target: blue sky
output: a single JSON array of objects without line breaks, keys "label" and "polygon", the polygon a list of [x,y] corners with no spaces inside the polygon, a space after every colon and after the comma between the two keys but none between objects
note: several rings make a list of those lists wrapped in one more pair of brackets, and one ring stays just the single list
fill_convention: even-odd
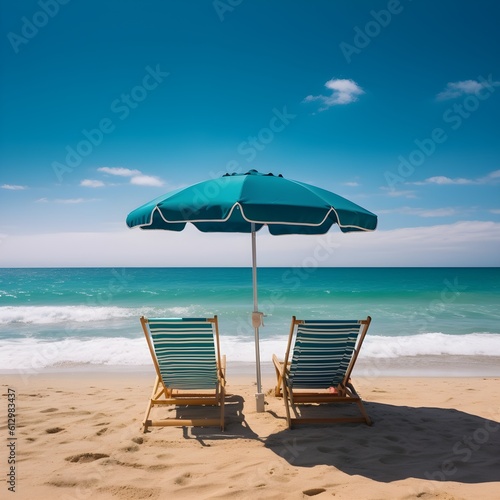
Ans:
[{"label": "blue sky", "polygon": [[500,266],[500,149],[498,118],[500,114],[499,7],[490,2],[392,0],[367,2],[224,0],[183,2],[163,1],[27,0],[1,3],[0,30],[0,266],[248,265],[250,261],[248,235],[206,235],[189,228],[181,233],[145,232],[125,228],[125,215],[138,206],[170,190],[231,171],[245,171],[252,168],[320,185],[356,202],[379,216],[379,229],[369,234],[345,235],[334,229],[320,241],[315,237],[259,235],[259,265],[303,265],[317,246],[328,241],[332,253],[318,265],[485,265]]}]

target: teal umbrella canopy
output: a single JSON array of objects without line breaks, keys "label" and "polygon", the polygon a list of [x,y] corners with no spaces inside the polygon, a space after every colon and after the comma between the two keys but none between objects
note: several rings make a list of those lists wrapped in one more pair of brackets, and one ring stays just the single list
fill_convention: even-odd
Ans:
[{"label": "teal umbrella canopy", "polygon": [[259,328],[262,324],[262,313],[258,311],[256,260],[256,232],[266,225],[272,235],[297,234],[324,234],[336,223],[342,232],[371,231],[377,227],[377,216],[352,202],[327,190],[301,182],[287,179],[281,175],[265,174],[252,170],[243,174],[235,173],[198,183],[166,194],[136,209],[129,214],[126,221],[128,226],[151,230],[155,229],[177,231],[183,230],[187,223],[191,223],[203,232],[229,232],[252,233],[253,303],[252,324],[255,330],[256,371],[257,379],[257,411],[264,412],[264,395],[261,391],[261,379],[259,341]]},{"label": "teal umbrella canopy", "polygon": [[322,234],[327,232],[333,224],[337,224],[342,232],[375,230],[377,223],[377,216],[352,202],[327,190],[298,181],[286,179],[282,175],[264,174],[252,170],[243,174],[229,174],[168,193],[132,211],[127,218],[127,226],[132,227],[138,226],[144,229],[159,229],[181,231],[187,223],[191,223],[203,232],[235,232],[248,233],[259,230],[266,224],[272,235],[293,234]]}]

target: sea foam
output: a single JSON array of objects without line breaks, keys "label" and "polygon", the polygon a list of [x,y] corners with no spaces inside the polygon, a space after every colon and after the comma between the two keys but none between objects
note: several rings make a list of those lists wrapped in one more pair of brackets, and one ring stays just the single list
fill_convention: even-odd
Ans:
[{"label": "sea foam", "polygon": [[69,322],[80,322],[102,321],[123,318],[137,318],[143,315],[177,316],[190,315],[192,312],[190,307],[155,308],[151,307],[136,308],[132,308],[113,306],[100,306],[71,305],[67,306],[8,306],[0,307],[0,325],[19,324],[27,324],[40,325],[55,324]]},{"label": "sea foam", "polygon": [[[7,370],[22,370],[35,371],[52,367],[73,365],[134,366],[144,366],[151,365],[151,358],[144,337],[132,338],[113,337],[115,338],[87,338],[83,339],[69,338],[63,340],[51,341],[31,338],[3,340],[0,352],[0,368]],[[438,333],[429,333],[403,337],[391,337],[371,336],[366,339],[360,355],[360,359],[386,358],[390,359],[417,356],[448,355],[453,356],[500,356],[500,336],[495,334],[479,333],[464,335],[449,335]],[[235,337],[221,336],[221,350],[230,362],[255,362],[254,340]],[[282,357],[286,348],[286,337],[281,338],[262,339],[260,343],[261,362],[270,362],[274,353]]]}]

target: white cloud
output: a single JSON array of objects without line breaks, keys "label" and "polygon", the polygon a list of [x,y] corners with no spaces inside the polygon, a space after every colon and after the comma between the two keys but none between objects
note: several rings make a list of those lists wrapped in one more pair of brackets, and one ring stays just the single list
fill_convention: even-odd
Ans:
[{"label": "white cloud", "polygon": [[467,178],[452,178],[445,176],[435,176],[428,178],[423,181],[419,181],[406,184],[421,185],[433,184],[442,185],[461,185],[484,184],[492,184],[500,181],[500,170],[496,170],[491,172],[483,177],[473,179]]},{"label": "white cloud", "polygon": [[104,182],[103,182],[99,180],[85,179],[81,181],[80,185],[84,187],[98,188],[101,187],[105,186]]},{"label": "white cloud", "polygon": [[441,185],[460,184],[464,185],[465,184],[473,184],[477,182],[471,179],[461,178],[451,178],[444,176],[432,176],[419,184],[437,184]]},{"label": "white cloud", "polygon": [[[256,235],[259,266],[303,266],[309,269],[314,261],[319,266],[491,266],[500,266],[500,223],[470,220],[452,224],[344,234],[335,229],[322,236],[293,235],[276,237],[263,230]],[[18,235],[8,235],[3,239],[0,267],[53,266],[106,266],[113,267],[141,265],[160,266],[250,266],[250,235],[225,233],[209,234],[201,233],[188,224],[182,232],[129,230],[103,233],[96,232]],[[199,248],[203,248],[203,262],[200,261]],[[38,248],[34,254],[32,248]]]},{"label": "white cloud", "polygon": [[164,184],[162,180],[155,176],[143,175],[138,175],[131,178],[130,183],[135,185],[146,186],[160,187]]},{"label": "white cloud", "polygon": [[347,182],[343,183],[343,185],[351,187],[358,187],[359,185],[359,183],[354,181],[349,181],[351,182]]},{"label": "white cloud", "polygon": [[16,185],[4,184],[0,187],[3,189],[10,190],[23,190],[27,189],[27,187],[22,185]]},{"label": "white cloud", "polygon": [[[370,260],[366,265],[419,266],[490,266],[498,266],[500,262],[500,255],[496,255],[500,241],[500,223],[484,221],[464,221],[451,224],[397,229],[386,231],[376,231],[370,235],[364,249],[369,249]],[[356,250],[350,246],[347,250],[351,252]]]},{"label": "white cloud", "polygon": [[500,180],[500,170],[490,172],[487,176],[477,179],[481,182],[487,183],[490,182],[495,182],[496,180]]},{"label": "white cloud", "polygon": [[139,170],[133,170],[121,167],[101,167],[96,170],[111,175],[126,177],[130,177],[142,174]]},{"label": "white cloud", "polygon": [[391,209],[379,210],[376,212],[380,215],[385,214],[389,214],[393,213],[407,215],[417,216],[425,218],[440,217],[445,217],[457,215],[458,213],[457,209],[450,207],[446,207],[431,209],[426,209],[414,207],[405,206]]},{"label": "white cloud", "polygon": [[489,82],[485,80],[481,82],[474,80],[463,80],[465,81],[451,82],[447,83],[445,89],[436,96],[436,100],[444,100],[453,99],[465,95],[475,94],[484,88],[487,88],[492,85],[496,86],[500,84],[500,82]]},{"label": "white cloud", "polygon": [[[96,170],[111,175],[125,177],[130,177],[130,184],[141,186],[145,186],[160,187],[164,185],[164,182],[158,177],[144,174],[139,170],[133,169],[135,170],[119,167],[101,167]],[[99,187],[94,185],[89,187]],[[87,181],[82,182],[93,182],[85,180]],[[99,182],[101,181],[94,181]]]},{"label": "white cloud", "polygon": [[64,204],[78,204],[87,202],[92,201],[96,201],[92,199],[78,198],[71,198],[69,199],[55,199],[54,201],[55,203]]},{"label": "white cloud", "polygon": [[492,209],[488,212],[495,214],[500,214],[500,209]]},{"label": "white cloud", "polygon": [[52,199],[52,200],[45,197],[36,200],[36,203],[46,203],[69,204],[77,204],[96,201],[96,199],[94,198],[64,198]]},{"label": "white cloud", "polygon": [[357,101],[359,95],[361,95],[365,93],[363,89],[355,82],[349,79],[331,79],[324,84],[326,88],[332,91],[331,95],[326,96],[322,95],[312,96],[314,95],[308,95],[304,100],[304,102],[320,101],[323,105],[318,111],[323,111],[335,105],[345,105]]}]

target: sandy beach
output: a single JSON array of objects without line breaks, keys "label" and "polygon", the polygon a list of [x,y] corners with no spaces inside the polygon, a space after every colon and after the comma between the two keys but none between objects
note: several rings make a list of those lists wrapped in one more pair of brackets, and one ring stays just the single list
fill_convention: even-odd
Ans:
[{"label": "sandy beach", "polygon": [[[33,374],[2,374],[2,419],[0,428],[7,446],[3,446],[1,497],[24,499],[42,498],[63,499],[262,498],[411,499],[498,499],[500,484],[500,379],[495,377],[358,377],[356,385],[375,424],[340,424],[333,426],[303,426],[287,431],[283,401],[272,394],[275,381],[271,370],[264,370],[263,385],[266,392],[266,412],[255,413],[253,375],[230,365],[228,374],[227,423],[225,433],[213,428],[156,427],[144,435],[141,422],[153,381],[153,370],[114,371],[64,370]],[[15,425],[7,425],[8,408],[15,409]],[[15,461],[13,470],[7,461],[13,457]],[[157,417],[169,410],[158,409]]]}]

